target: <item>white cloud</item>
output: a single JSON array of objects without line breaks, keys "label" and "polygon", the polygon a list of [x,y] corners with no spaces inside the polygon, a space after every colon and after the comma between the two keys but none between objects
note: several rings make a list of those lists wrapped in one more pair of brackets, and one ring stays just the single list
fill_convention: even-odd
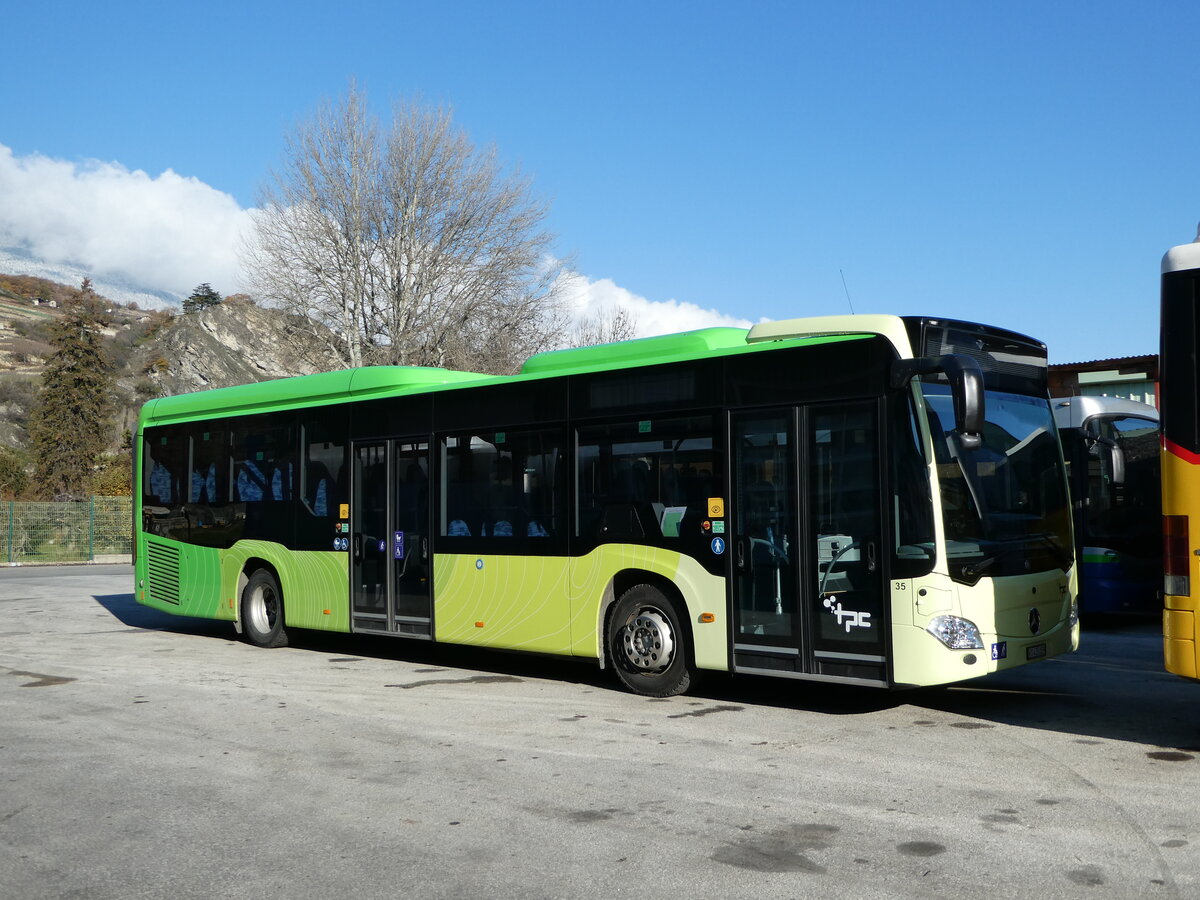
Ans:
[{"label": "white cloud", "polygon": [[[120,300],[122,286],[182,297],[204,281],[225,295],[245,289],[239,254],[243,234],[250,234],[252,210],[241,209],[234,198],[192,177],[183,177],[170,169],[155,177],[114,162],[88,161],[80,164],[39,155],[16,156],[10,148],[0,143],[0,260],[11,270],[77,283],[81,273],[93,278],[99,290],[106,281],[113,285],[106,293]],[[624,307],[636,322],[638,337],[666,334],[713,326],[751,327],[751,321],[678,300],[652,301],[617,285],[610,279],[593,280],[578,274],[570,274],[567,294],[577,319]],[[3,247],[17,251],[16,255],[4,253]]]},{"label": "white cloud", "polygon": [[713,309],[704,309],[696,304],[676,300],[652,301],[617,285],[610,279],[591,280],[579,274],[568,275],[566,295],[577,320],[622,307],[633,317],[637,327],[637,335],[641,337],[675,333],[716,326],[748,328],[753,324],[750,320],[728,315]]},{"label": "white cloud", "polygon": [[168,170],[156,177],[112,163],[93,161],[79,164],[38,155],[16,157],[10,148],[0,144],[0,246],[14,247],[50,264],[73,264],[95,276],[122,279],[150,289],[185,296],[199,283],[207,282],[226,295],[242,288],[238,251],[241,236],[250,225],[249,212],[240,208],[234,198],[198,180]]}]

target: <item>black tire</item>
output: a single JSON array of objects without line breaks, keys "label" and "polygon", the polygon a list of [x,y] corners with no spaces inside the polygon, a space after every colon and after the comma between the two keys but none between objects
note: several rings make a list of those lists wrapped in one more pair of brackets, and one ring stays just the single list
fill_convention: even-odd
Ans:
[{"label": "black tire", "polygon": [[251,575],[241,595],[240,608],[242,632],[248,642],[258,647],[273,648],[287,646],[288,640],[284,625],[284,610],[282,593],[274,576],[268,569],[257,569]]},{"label": "black tire", "polygon": [[656,587],[643,584],[628,589],[618,600],[609,621],[607,641],[608,655],[622,684],[632,692],[648,697],[663,698],[684,693],[692,683],[694,673],[688,657],[687,635],[674,602]]}]

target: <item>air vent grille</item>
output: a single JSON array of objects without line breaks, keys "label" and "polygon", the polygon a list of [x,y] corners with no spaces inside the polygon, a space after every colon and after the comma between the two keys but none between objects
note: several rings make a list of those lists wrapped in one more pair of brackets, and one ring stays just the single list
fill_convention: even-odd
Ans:
[{"label": "air vent grille", "polygon": [[149,542],[147,546],[147,569],[149,594],[152,599],[178,605],[180,601],[180,556],[178,548]]}]

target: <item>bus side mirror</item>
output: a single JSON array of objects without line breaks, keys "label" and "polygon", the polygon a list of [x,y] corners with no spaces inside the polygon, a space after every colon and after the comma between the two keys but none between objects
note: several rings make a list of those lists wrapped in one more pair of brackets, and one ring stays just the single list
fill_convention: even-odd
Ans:
[{"label": "bus side mirror", "polygon": [[1094,445],[1097,449],[1102,461],[1107,464],[1106,468],[1110,477],[1110,484],[1121,485],[1125,483],[1126,477],[1125,455],[1123,450],[1114,440],[1107,438],[1097,438]]},{"label": "bus side mirror", "polygon": [[964,448],[971,449],[979,447],[982,442],[981,434],[985,418],[985,408],[983,374],[979,364],[972,358],[956,354],[896,361],[892,366],[891,381],[893,388],[902,388],[915,376],[942,372],[946,375],[951,387],[955,420],[955,429]]}]

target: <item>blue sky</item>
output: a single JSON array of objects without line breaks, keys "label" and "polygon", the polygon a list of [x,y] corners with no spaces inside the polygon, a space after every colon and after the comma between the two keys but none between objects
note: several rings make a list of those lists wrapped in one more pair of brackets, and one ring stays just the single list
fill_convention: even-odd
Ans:
[{"label": "blue sky", "polygon": [[[638,297],[660,331],[682,304],[724,321],[848,312],[845,283],[855,312],[917,313],[978,319],[1035,335],[1049,344],[1052,363],[1156,352],[1158,259],[1169,246],[1193,239],[1200,209],[1195,160],[1200,142],[1200,98],[1193,35],[1200,32],[1200,7],[1194,4],[908,2],[810,3],[608,2],[220,2],[165,4],[116,1],[108,4],[19,4],[5,9],[6,51],[0,82],[0,151],[7,147],[8,176],[0,164],[0,246],[30,246],[116,270],[139,268],[138,246],[153,285],[185,291],[203,279],[231,293],[229,249],[216,248],[282,154],[284,136],[324,98],[336,97],[355,78],[382,114],[397,95],[451,104],[461,127],[525,170],[554,205],[550,225],[584,277],[612,297]],[[188,221],[148,239],[103,218],[141,203]],[[107,185],[48,237],[54,217],[41,211],[88,176]],[[96,211],[95,225],[79,225],[83,208]]]}]

